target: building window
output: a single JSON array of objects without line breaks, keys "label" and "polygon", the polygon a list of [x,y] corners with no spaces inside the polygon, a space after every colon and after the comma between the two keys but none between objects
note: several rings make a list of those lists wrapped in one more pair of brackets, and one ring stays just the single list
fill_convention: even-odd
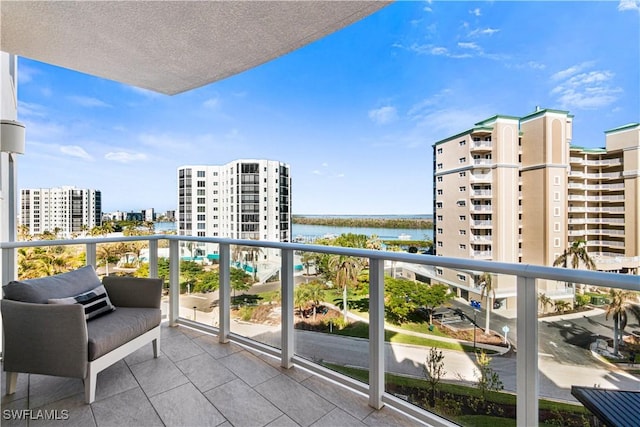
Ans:
[{"label": "building window", "polygon": [[443,149],[442,148],[438,148],[437,150],[437,154],[441,154],[443,153]]},{"label": "building window", "polygon": [[558,176],[554,176],[554,185],[560,185],[560,177]]},{"label": "building window", "polygon": [[438,189],[437,192],[438,195],[443,195],[443,191],[442,189]]},{"label": "building window", "polygon": [[438,247],[443,247],[443,243],[442,241],[438,241],[437,244]]},{"label": "building window", "polygon": [[459,189],[460,192],[465,192],[466,190],[466,186],[460,186]]},{"label": "building window", "polygon": [[460,281],[465,282],[466,282],[466,276],[462,275],[463,274],[458,274],[457,277]]},{"label": "building window", "polygon": [[438,163],[437,165],[437,169],[441,169],[443,168],[443,164],[442,163]]},{"label": "building window", "polygon": [[442,228],[438,228],[437,231],[438,234],[443,234],[443,230]]},{"label": "building window", "polygon": [[461,171],[460,173],[459,171],[459,177],[464,177],[466,176],[466,172],[465,171]]},{"label": "building window", "polygon": [[554,215],[555,217],[559,217],[560,215],[560,208],[558,207],[554,207]]},{"label": "building window", "polygon": [[558,238],[554,238],[554,247],[558,248],[559,246],[560,248],[560,239]]},{"label": "building window", "polygon": [[200,198],[201,197],[197,198],[197,203],[199,204],[203,204],[205,203],[205,199],[204,197]]},{"label": "building window", "polygon": [[465,207],[466,205],[466,201],[464,200],[458,200],[457,202],[457,206],[460,207]]},{"label": "building window", "polygon": [[436,274],[440,276],[444,275],[443,274],[443,269],[441,268],[436,268],[435,271],[436,269]]},{"label": "building window", "polygon": [[442,215],[438,215],[437,218],[438,221],[442,221],[443,220],[443,216]]},{"label": "building window", "polygon": [[466,215],[460,215],[459,218],[460,221],[466,221]]},{"label": "building window", "polygon": [[443,178],[442,176],[438,176],[437,178],[437,182],[443,182]]},{"label": "building window", "polygon": [[556,191],[555,193],[554,191],[554,201],[560,201],[560,192]]},{"label": "building window", "polygon": [[466,235],[466,230],[462,229],[460,229],[459,232],[460,235]]},{"label": "building window", "polygon": [[554,222],[554,230],[555,232],[559,232],[560,230],[560,222]]},{"label": "building window", "polygon": [[459,159],[459,163],[466,163],[466,157],[462,157],[460,158]]},{"label": "building window", "polygon": [[461,146],[465,146],[466,144],[466,140],[463,140],[459,142],[460,147]]},{"label": "building window", "polygon": [[459,249],[464,250],[466,250],[466,244],[459,244]]},{"label": "building window", "polygon": [[443,203],[441,202],[437,202],[436,204],[436,208],[438,209],[442,209],[443,205]]},{"label": "building window", "polygon": [[197,177],[200,178],[204,178],[205,176],[205,172],[203,171],[197,171]]}]

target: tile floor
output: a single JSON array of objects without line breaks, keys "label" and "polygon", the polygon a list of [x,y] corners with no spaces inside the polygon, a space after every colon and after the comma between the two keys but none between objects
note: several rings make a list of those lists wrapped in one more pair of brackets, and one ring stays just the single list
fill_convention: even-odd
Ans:
[{"label": "tile floor", "polygon": [[[138,426],[284,426],[344,427],[353,426],[419,426],[417,421],[389,408],[377,411],[367,405],[367,398],[299,368],[285,369],[279,367],[279,362],[271,357],[247,350],[235,344],[219,344],[216,337],[183,327],[170,328],[165,323],[162,329],[161,356],[154,360],[151,345],[146,346],[99,374],[95,402],[90,405],[85,405],[82,380],[35,375],[19,374],[17,392],[11,396],[4,396],[6,376],[2,375],[2,426],[31,426],[52,425],[90,427],[115,426],[119,427]],[[31,409],[31,420],[12,420],[7,411]],[[68,412],[67,420],[42,420],[45,414],[56,414],[61,417]]]}]

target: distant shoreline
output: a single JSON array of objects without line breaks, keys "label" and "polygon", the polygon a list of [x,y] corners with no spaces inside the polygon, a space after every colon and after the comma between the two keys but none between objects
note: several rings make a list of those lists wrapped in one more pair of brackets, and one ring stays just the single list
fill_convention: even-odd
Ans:
[{"label": "distant shoreline", "polygon": [[311,215],[307,216],[303,215],[293,215],[292,219],[292,223],[297,224],[342,227],[360,227],[400,229],[429,229],[433,227],[432,219],[426,215],[422,216],[415,215],[410,218],[399,216],[395,217],[382,215],[378,216],[371,215],[365,216],[333,216]]}]

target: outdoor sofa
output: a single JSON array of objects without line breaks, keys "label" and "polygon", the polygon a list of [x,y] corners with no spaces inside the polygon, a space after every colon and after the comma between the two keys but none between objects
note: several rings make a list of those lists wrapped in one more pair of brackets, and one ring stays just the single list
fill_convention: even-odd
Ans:
[{"label": "outdoor sofa", "polygon": [[95,399],[97,374],[149,342],[153,344],[154,357],[158,357],[160,337],[162,279],[155,279],[109,276],[100,281],[93,267],[87,266],[67,273],[36,279],[13,281],[3,287],[3,298],[0,303],[4,333],[3,368],[7,375],[6,394],[15,394],[18,373],[27,373],[80,378],[84,380],[86,403],[92,403]]}]

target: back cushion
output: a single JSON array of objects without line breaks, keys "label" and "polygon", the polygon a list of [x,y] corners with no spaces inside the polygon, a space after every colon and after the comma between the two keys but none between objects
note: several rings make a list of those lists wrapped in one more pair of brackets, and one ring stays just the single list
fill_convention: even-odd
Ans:
[{"label": "back cushion", "polygon": [[13,281],[3,287],[4,297],[11,300],[33,303],[41,303],[46,304],[49,299],[65,298],[75,296],[86,292],[96,288],[102,284],[96,273],[93,266],[89,265],[70,272],[41,278],[18,281]]}]

